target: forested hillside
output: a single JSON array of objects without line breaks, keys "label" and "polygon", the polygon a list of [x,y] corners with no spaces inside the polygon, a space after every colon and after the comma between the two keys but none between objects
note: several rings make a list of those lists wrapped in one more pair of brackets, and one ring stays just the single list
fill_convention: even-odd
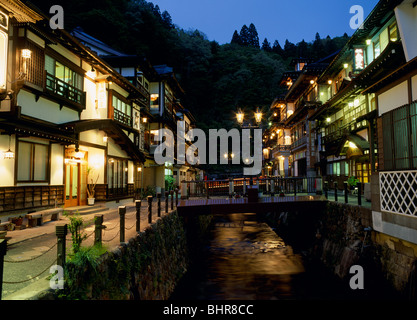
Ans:
[{"label": "forested hillside", "polygon": [[193,112],[200,128],[229,128],[235,124],[234,115],[238,108],[249,111],[261,106],[266,111],[275,97],[281,93],[283,89],[278,86],[282,73],[290,68],[289,63],[293,57],[307,57],[318,59],[325,57],[337,50],[349,39],[346,35],[332,39],[328,37],[323,39],[317,33],[315,41],[309,43],[303,40],[295,44],[287,40],[282,48],[277,40],[271,43],[265,38],[261,44],[256,28],[252,23],[242,26],[240,32],[236,31],[230,35],[231,43],[220,45],[214,41],[209,41],[201,30],[184,30],[177,26],[167,11],[161,12],[158,6],[144,0],[35,0],[30,1],[48,14],[51,5],[58,4],[63,5],[65,16],[64,26],[68,32],[79,25],[86,32],[120,51],[130,54],[144,54],[154,65],[166,64],[172,67],[186,93],[185,106]]}]

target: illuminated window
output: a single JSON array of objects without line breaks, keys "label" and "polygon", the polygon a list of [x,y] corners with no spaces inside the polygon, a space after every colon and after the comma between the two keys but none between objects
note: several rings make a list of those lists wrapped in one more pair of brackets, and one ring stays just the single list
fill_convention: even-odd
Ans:
[{"label": "illuminated window", "polygon": [[22,182],[40,182],[47,181],[48,176],[49,150],[49,145],[42,144],[23,141],[18,141],[18,158],[17,169],[18,173],[17,177],[17,181]]},{"label": "illuminated window", "polygon": [[159,130],[151,130],[150,133],[150,144],[153,145],[158,145],[159,143]]},{"label": "illuminated window", "polygon": [[375,59],[380,55],[381,51],[380,42],[378,37],[378,39],[375,43],[374,41],[374,59]]},{"label": "illuminated window", "polygon": [[151,111],[154,110],[159,110],[159,94],[151,94],[150,97],[150,101],[151,99],[150,105]]},{"label": "illuminated window", "polygon": [[398,39],[398,30],[396,22],[393,23],[393,24],[389,26],[389,33],[390,41],[397,41]]},{"label": "illuminated window", "polygon": [[79,74],[60,62],[49,56],[45,54],[45,69],[49,74],[66,83],[80,90],[84,89],[83,88],[83,77]]}]

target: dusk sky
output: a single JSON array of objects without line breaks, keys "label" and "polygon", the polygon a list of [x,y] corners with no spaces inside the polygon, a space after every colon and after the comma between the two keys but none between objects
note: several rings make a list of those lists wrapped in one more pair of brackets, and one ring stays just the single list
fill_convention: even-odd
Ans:
[{"label": "dusk sky", "polygon": [[259,34],[260,44],[266,37],[271,44],[277,39],[283,47],[286,38],[293,43],[297,43],[304,39],[307,43],[313,41],[317,31],[323,39],[328,35],[332,37],[341,36],[346,32],[350,36],[354,32],[349,25],[350,19],[354,16],[349,12],[352,5],[362,5],[365,19],[379,0],[292,0],[288,1],[276,0],[147,0],[159,6],[161,11],[167,10],[172,17],[173,23],[186,30],[191,29],[197,29],[203,32],[210,40],[214,40],[221,44],[229,43],[235,30],[239,31],[244,24],[254,23]]}]

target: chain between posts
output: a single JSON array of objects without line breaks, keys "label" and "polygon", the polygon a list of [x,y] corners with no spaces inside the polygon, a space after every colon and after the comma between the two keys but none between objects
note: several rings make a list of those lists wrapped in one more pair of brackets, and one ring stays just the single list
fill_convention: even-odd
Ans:
[{"label": "chain between posts", "polygon": [[42,274],[46,272],[49,269],[55,264],[57,264],[57,259],[55,259],[50,265],[41,272],[35,276],[32,277],[24,280],[18,281],[3,281],[4,284],[18,284],[23,283],[34,280]]}]

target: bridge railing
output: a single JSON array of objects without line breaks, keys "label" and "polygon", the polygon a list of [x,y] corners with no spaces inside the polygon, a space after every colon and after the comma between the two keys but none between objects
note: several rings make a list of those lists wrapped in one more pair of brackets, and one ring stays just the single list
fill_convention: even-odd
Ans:
[{"label": "bridge railing", "polygon": [[180,185],[181,198],[198,197],[237,197],[247,195],[248,186],[252,185],[258,187],[258,192],[264,195],[277,195],[281,194],[288,195],[288,194],[295,195],[304,193],[305,194],[321,194],[323,187],[322,177],[291,177],[287,178],[279,177],[273,177],[261,178],[256,177],[252,178],[239,178],[223,180],[189,181],[182,181]]}]

